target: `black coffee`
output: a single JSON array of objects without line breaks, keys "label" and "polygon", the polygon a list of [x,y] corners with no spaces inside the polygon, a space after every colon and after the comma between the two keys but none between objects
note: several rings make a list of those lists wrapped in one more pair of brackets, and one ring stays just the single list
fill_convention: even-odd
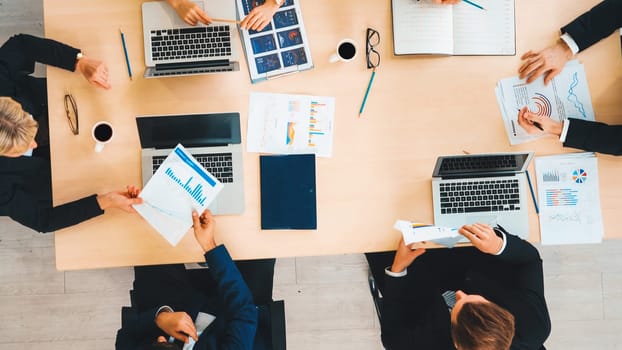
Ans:
[{"label": "black coffee", "polygon": [[111,127],[107,124],[100,124],[95,128],[94,133],[94,135],[97,140],[101,142],[104,142],[109,141],[113,134],[113,131]]},{"label": "black coffee", "polygon": [[338,49],[338,53],[340,57],[346,60],[353,58],[356,53],[356,49],[354,45],[349,42],[345,42],[340,45]]}]

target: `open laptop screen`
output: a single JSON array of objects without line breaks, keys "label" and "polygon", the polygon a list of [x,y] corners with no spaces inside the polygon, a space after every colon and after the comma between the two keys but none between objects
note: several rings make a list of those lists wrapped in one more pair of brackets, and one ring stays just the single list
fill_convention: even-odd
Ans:
[{"label": "open laptop screen", "polygon": [[136,120],[142,149],[154,148],[159,149],[166,148],[173,148],[179,143],[187,147],[222,146],[230,144],[241,144],[240,125],[239,113],[221,113],[219,114],[201,114],[179,115],[137,117]]},{"label": "open laptop screen", "polygon": [[480,154],[438,157],[433,176],[436,177],[447,177],[458,176],[465,177],[483,175],[492,173],[499,174],[509,174],[519,172],[525,169],[528,163],[532,153],[500,153],[496,154]]}]

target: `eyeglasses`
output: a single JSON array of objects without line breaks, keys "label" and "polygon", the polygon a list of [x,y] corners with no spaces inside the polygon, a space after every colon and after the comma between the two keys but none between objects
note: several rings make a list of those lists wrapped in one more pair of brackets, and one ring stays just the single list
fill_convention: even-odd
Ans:
[{"label": "eyeglasses", "polygon": [[66,94],[64,97],[64,103],[67,119],[71,130],[74,135],[79,135],[78,110],[77,105],[74,97],[70,94]]},{"label": "eyeglasses", "polygon": [[379,66],[380,62],[380,56],[379,52],[374,49],[379,45],[380,41],[380,36],[379,32],[371,28],[367,28],[366,50],[367,68],[374,69]]}]

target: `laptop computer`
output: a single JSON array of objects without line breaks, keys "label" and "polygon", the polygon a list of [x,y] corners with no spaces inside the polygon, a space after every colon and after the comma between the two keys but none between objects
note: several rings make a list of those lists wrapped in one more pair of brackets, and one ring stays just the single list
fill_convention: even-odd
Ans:
[{"label": "laptop computer", "polygon": [[526,179],[524,174],[533,156],[532,152],[479,154],[438,157],[433,174],[432,185],[435,225],[458,228],[464,225],[478,222],[488,224],[492,226],[500,225],[509,232],[525,239],[529,237]]},{"label": "laptop computer", "polygon": [[[146,69],[143,77],[148,78],[204,74],[239,70],[239,56],[237,46],[239,35],[236,24],[212,22],[208,27],[200,23],[196,26],[191,26],[184,22],[170,6],[164,1],[151,1],[142,3],[143,33]],[[194,1],[207,12],[213,18],[236,19],[235,1],[223,0],[207,0],[205,1]]]},{"label": "laptop computer", "polygon": [[224,184],[224,188],[209,207],[212,213],[219,215],[240,214],[244,212],[243,169],[242,151],[239,113],[222,113],[218,114],[200,114],[153,116],[138,116],[136,120],[141,146],[142,177],[143,187],[170,153],[179,142],[213,175]]}]

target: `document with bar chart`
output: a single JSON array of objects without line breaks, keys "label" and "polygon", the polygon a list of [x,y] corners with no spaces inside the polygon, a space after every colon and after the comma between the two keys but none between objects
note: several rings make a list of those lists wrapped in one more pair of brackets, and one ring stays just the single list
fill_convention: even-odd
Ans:
[{"label": "document with bar chart", "polygon": [[601,242],[603,237],[603,228],[599,194],[598,167],[597,159],[594,153],[571,153],[559,155],[539,157],[535,159],[538,193],[540,208],[540,228],[542,244],[564,244],[597,243]]},{"label": "document with bar chart", "polygon": [[313,153],[320,157],[332,157],[335,98],[331,97],[266,93],[251,93],[250,98],[248,122],[247,147],[247,152],[255,152],[281,154],[298,154]]},{"label": "document with bar chart", "polygon": [[196,210],[200,214],[205,210],[223,188],[223,184],[202,167],[179,143],[174,150],[170,153],[140,193],[139,197],[143,199],[143,204],[133,206],[137,212],[172,245],[175,247],[192,225],[192,209]]}]

